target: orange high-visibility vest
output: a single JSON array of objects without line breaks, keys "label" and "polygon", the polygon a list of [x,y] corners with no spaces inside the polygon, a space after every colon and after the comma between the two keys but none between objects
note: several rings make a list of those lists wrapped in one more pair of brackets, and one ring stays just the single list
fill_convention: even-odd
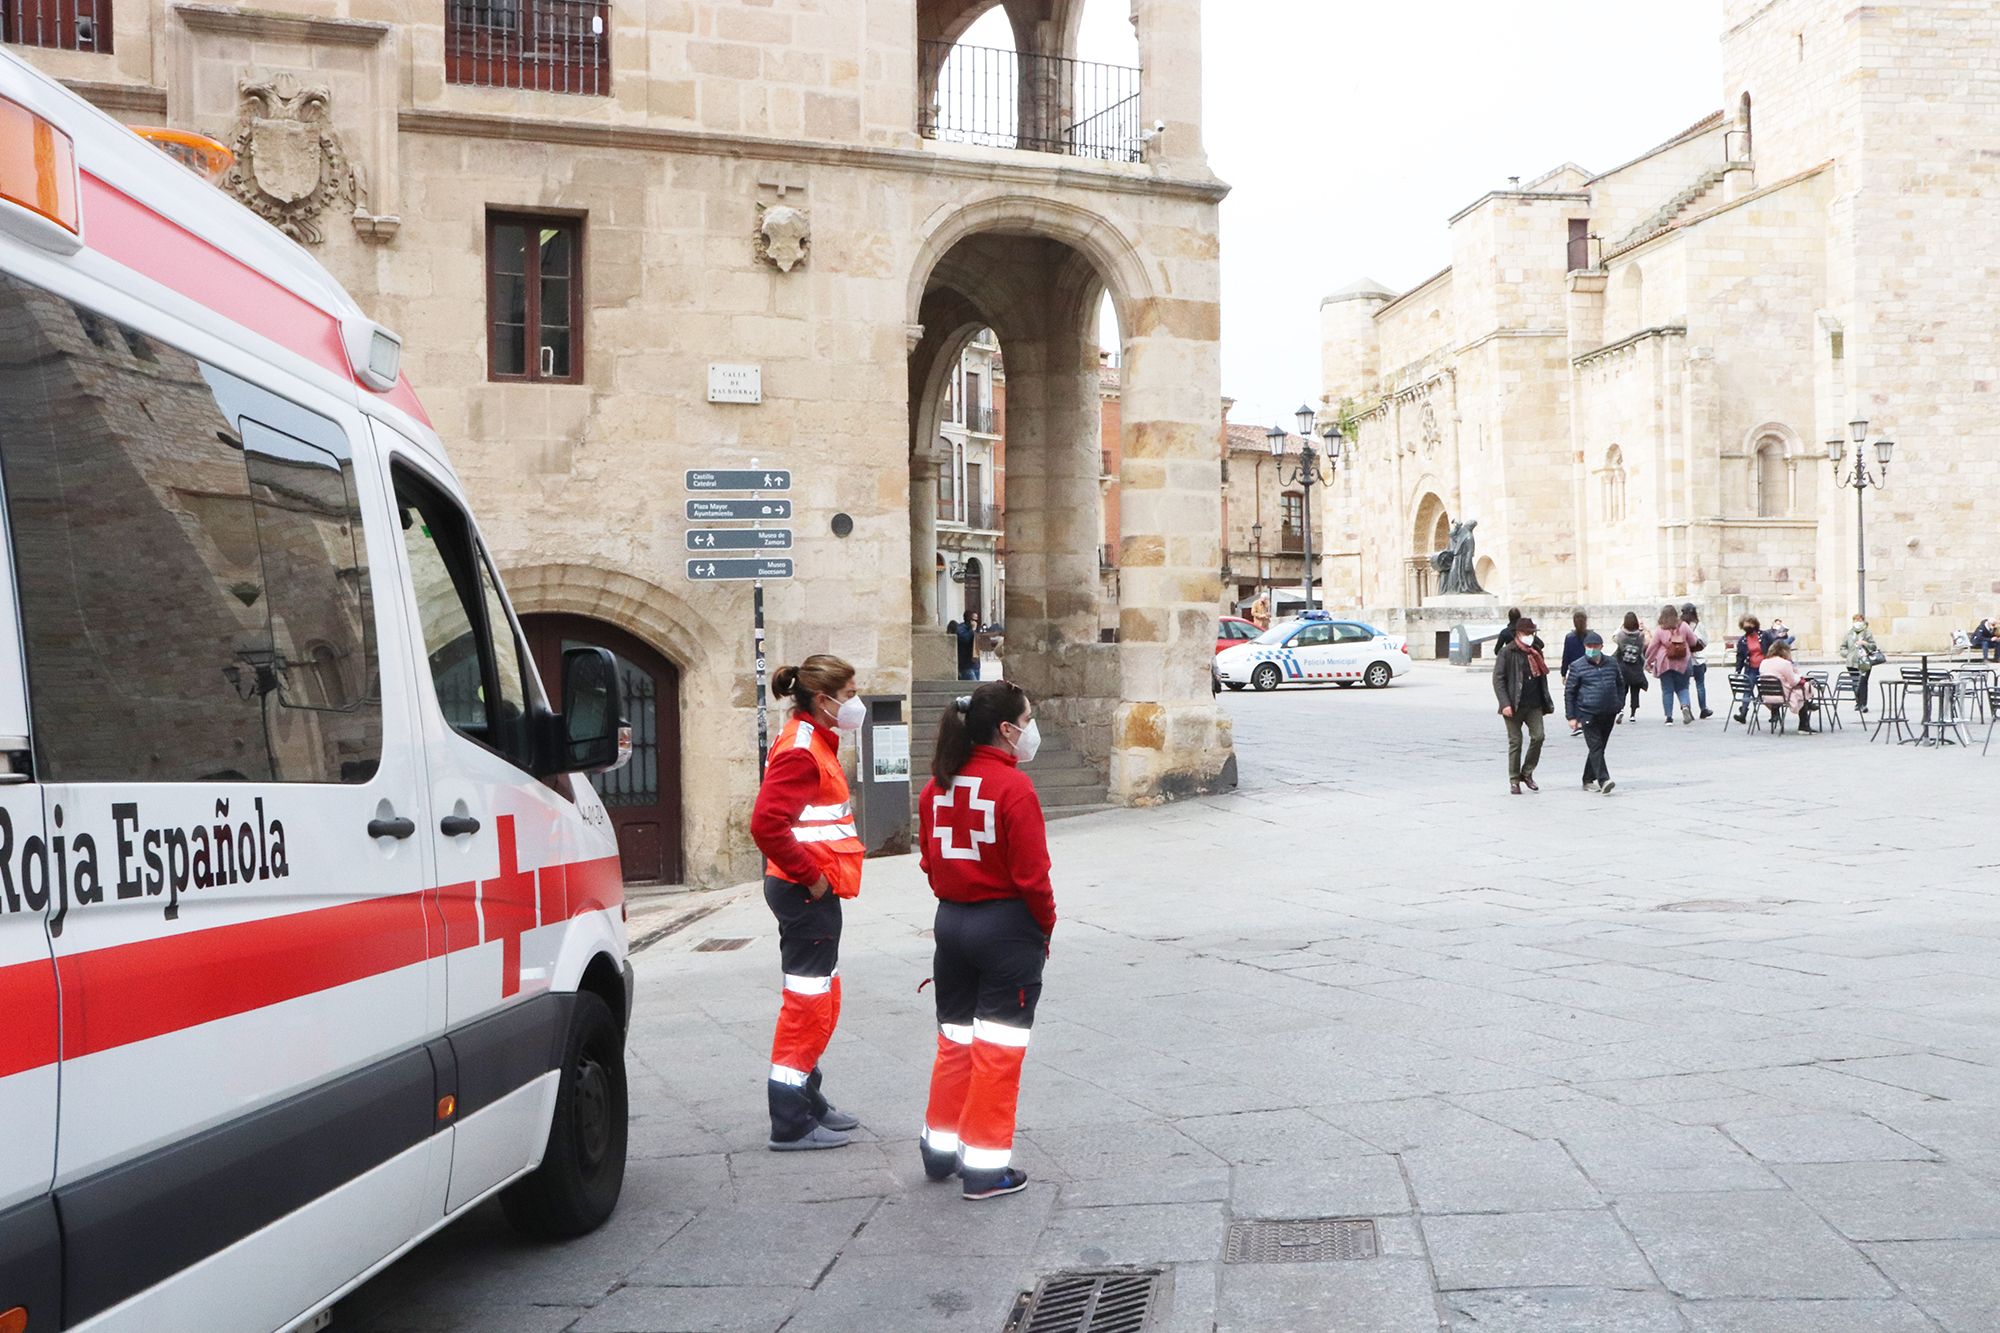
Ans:
[{"label": "orange high-visibility vest", "polygon": [[[773,753],[790,748],[805,750],[812,755],[819,773],[819,787],[815,799],[800,810],[791,827],[792,835],[825,874],[835,895],[844,898],[858,897],[865,850],[855,827],[849,786],[839,761],[837,734],[795,715],[779,733]],[[767,860],[766,873],[783,879],[782,870]]]}]

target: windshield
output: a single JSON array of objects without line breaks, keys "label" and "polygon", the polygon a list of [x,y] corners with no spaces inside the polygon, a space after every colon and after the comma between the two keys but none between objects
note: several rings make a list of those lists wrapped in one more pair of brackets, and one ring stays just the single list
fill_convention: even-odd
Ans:
[{"label": "windshield", "polygon": [[1284,643],[1299,627],[1298,622],[1294,621],[1274,626],[1257,637],[1253,642],[1263,645],[1276,645]]}]

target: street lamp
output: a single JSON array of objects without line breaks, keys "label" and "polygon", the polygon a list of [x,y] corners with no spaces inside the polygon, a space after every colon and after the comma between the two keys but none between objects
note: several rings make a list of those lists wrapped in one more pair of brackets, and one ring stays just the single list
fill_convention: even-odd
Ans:
[{"label": "street lamp", "polygon": [[1826,448],[1837,486],[1852,487],[1857,493],[1857,519],[1858,612],[1865,618],[1867,613],[1864,493],[1869,487],[1884,487],[1896,442],[1887,438],[1879,438],[1873,443],[1880,475],[1871,470],[1862,446],[1867,439],[1870,423],[1864,418],[1849,422],[1849,431],[1856,447],[1851,471],[1843,476],[1842,469],[1848,441],[1837,434],[1827,438]]},{"label": "street lamp", "polygon": [[1255,575],[1259,598],[1266,595],[1266,579],[1261,547],[1264,527],[1260,520],[1253,522],[1250,529],[1253,540],[1253,547],[1255,566]]},{"label": "street lamp", "polygon": [[1345,442],[1337,424],[1330,420],[1319,427],[1322,445],[1316,448],[1314,435],[1317,413],[1309,406],[1301,406],[1295,415],[1301,439],[1299,461],[1290,478],[1285,476],[1282,464],[1288,436],[1283,427],[1273,427],[1266,435],[1272,457],[1280,461],[1278,485],[1299,484],[1303,487],[1303,541],[1305,609],[1309,612],[1315,609],[1311,519],[1311,488],[1331,481],[1331,472],[1323,474],[1319,466],[1322,449],[1333,473],[1337,471]]}]

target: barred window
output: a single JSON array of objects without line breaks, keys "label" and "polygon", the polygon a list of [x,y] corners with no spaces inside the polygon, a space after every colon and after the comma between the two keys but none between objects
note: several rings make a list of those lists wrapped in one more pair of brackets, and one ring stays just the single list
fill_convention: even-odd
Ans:
[{"label": "barred window", "polygon": [[0,0],[0,43],[109,54],[112,50],[111,0]]},{"label": "barred window", "polygon": [[446,0],[446,62],[448,82],[463,84],[589,95],[610,94],[610,0]]}]

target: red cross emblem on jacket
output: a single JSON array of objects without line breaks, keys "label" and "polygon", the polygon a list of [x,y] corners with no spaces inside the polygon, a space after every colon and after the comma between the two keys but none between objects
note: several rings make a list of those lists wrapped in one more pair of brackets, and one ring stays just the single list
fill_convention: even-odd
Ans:
[{"label": "red cross emblem on jacket", "polygon": [[961,776],[954,780],[951,790],[933,797],[933,836],[937,843],[939,855],[946,859],[978,861],[982,858],[982,847],[997,841],[995,801],[981,798],[981,778]]}]

